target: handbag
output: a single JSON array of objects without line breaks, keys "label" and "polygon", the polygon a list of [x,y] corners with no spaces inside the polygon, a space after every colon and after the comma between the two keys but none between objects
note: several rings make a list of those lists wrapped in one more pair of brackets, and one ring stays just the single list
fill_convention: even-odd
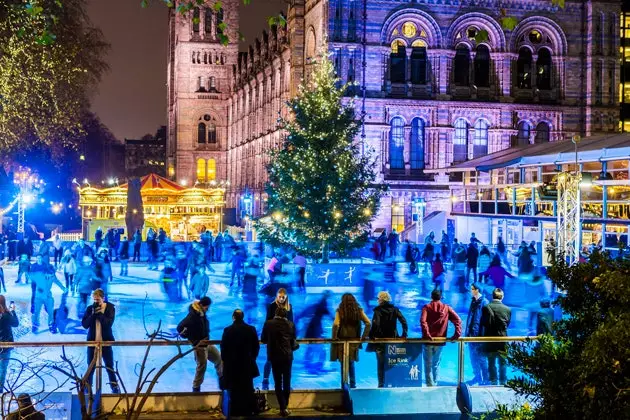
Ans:
[{"label": "handbag", "polygon": [[255,398],[255,414],[259,414],[267,411],[271,408],[270,407],[267,401],[266,395],[261,392],[260,389],[256,389],[254,396]]}]

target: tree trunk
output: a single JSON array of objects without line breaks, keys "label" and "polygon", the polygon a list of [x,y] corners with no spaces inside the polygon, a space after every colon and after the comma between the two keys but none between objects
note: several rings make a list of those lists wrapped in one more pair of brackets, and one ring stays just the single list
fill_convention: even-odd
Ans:
[{"label": "tree trunk", "polygon": [[327,242],[324,242],[322,250],[322,263],[326,264],[329,263],[329,247]]}]

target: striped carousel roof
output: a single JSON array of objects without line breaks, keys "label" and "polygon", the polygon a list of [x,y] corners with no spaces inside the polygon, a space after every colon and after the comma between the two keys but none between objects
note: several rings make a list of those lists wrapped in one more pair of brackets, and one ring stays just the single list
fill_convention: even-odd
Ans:
[{"label": "striped carousel roof", "polygon": [[[141,184],[141,190],[154,189],[162,189],[174,191],[182,191],[187,189],[173,181],[167,179],[154,173],[147,175],[143,176],[140,180]],[[127,184],[121,185],[121,187],[125,189],[127,188]]]}]

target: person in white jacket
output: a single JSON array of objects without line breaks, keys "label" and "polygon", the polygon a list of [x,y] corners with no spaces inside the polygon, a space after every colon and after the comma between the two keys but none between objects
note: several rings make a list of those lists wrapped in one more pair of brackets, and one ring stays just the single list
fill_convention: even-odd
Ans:
[{"label": "person in white jacket", "polygon": [[63,242],[59,234],[56,234],[53,239],[52,242],[54,254],[54,264],[55,268],[58,268],[58,264],[61,262],[63,253]]},{"label": "person in white jacket", "polygon": [[63,269],[65,280],[65,287],[75,295],[74,279],[77,269],[76,262],[71,252],[68,248],[64,253],[63,257],[61,260],[61,265]]}]

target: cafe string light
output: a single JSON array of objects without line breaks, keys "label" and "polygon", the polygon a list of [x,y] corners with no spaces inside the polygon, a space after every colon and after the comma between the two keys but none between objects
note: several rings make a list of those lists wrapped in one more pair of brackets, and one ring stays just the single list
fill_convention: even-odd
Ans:
[{"label": "cafe string light", "polygon": [[325,58],[318,61],[310,82],[301,85],[297,96],[287,104],[292,114],[279,122],[286,134],[281,148],[272,152],[268,167],[269,181],[266,190],[268,197],[268,216],[258,220],[257,227],[258,235],[265,241],[278,246],[288,246],[311,256],[326,256],[328,250],[343,254],[362,245],[366,238],[365,232],[371,219],[378,211],[378,207],[384,187],[375,186],[375,159],[370,155],[362,155],[358,138],[361,122],[357,120],[353,102],[343,96],[347,86],[342,86],[336,76],[331,62]]}]

